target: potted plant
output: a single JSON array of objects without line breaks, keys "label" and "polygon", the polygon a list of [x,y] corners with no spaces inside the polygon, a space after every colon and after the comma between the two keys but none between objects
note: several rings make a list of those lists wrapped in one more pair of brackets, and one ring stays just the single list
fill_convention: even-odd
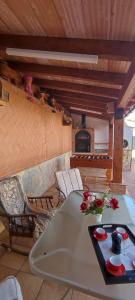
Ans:
[{"label": "potted plant", "polygon": [[105,208],[111,208],[115,210],[115,209],[119,208],[119,203],[117,199],[112,197],[109,200],[108,197],[109,191],[105,191],[107,192],[103,193],[102,197],[100,198],[93,194],[89,192],[84,192],[83,195],[83,201],[80,206],[80,208],[81,212],[85,215],[91,214],[95,216],[95,219],[96,223],[100,223],[102,219],[102,215]]}]

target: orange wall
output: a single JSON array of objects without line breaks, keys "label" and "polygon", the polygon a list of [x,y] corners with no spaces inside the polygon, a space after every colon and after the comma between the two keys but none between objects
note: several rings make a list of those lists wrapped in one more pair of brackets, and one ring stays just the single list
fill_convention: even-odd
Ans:
[{"label": "orange wall", "polygon": [[40,104],[33,104],[27,100],[25,92],[7,82],[2,79],[3,86],[10,94],[10,103],[6,106],[0,106],[0,177],[11,175],[42,162],[45,161],[69,151],[71,151],[71,126],[62,126],[62,113],[52,113],[50,108],[46,105]]}]

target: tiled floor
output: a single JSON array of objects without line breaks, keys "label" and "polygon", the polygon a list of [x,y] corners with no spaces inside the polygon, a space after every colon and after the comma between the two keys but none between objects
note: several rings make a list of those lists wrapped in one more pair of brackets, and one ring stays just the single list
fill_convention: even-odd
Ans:
[{"label": "tiled floor", "polygon": [[[4,248],[0,247],[0,282],[6,277],[10,275],[13,275],[17,277],[20,283],[22,290],[24,300],[61,300],[64,295],[66,291],[65,285],[63,286],[49,282],[38,277],[31,273],[29,263],[27,257],[13,252],[8,252],[8,250],[4,250]],[[135,168],[133,165],[132,172],[124,172],[124,178],[125,182],[128,186],[128,191],[131,196],[135,198],[134,184],[135,178]],[[98,298],[91,297],[74,290],[70,290],[65,299],[66,300],[97,300]],[[28,242],[20,240],[18,244],[23,245],[24,242],[28,244]],[[3,229],[1,223],[0,225],[0,233]],[[4,238],[7,239],[7,235],[4,234]],[[31,245],[31,241],[29,241],[29,246]],[[5,299],[0,299],[1,300]]]},{"label": "tiled floor", "polygon": [[130,196],[134,199],[135,199],[135,161],[133,161],[132,164],[131,170],[130,170],[123,172],[124,181],[127,186],[127,191]]},{"label": "tiled floor", "polygon": [[[66,291],[67,290],[65,286],[63,286],[50,282],[48,282],[32,274],[29,265],[28,258],[22,255],[14,253],[15,252],[8,252],[7,250],[3,251],[3,248],[0,248],[0,281],[1,281],[6,277],[10,275],[12,275],[16,276],[21,286],[24,299],[25,300],[61,300],[64,295]],[[78,292],[70,290],[66,297],[65,296],[65,300],[96,300],[97,298],[90,297]]]},{"label": "tiled floor", "polygon": [[[60,285],[50,282],[48,282],[32,274],[29,265],[28,258],[25,256],[12,252],[8,252],[8,250],[3,251],[3,248],[0,247],[0,281],[1,281],[6,277],[10,275],[12,275],[16,276],[21,286],[24,299],[25,300],[61,300],[64,295],[67,289],[65,286]],[[63,299],[68,300],[96,300],[97,298],[90,297],[78,292],[70,290],[66,297]],[[0,299],[0,300],[4,300],[5,299]]]}]

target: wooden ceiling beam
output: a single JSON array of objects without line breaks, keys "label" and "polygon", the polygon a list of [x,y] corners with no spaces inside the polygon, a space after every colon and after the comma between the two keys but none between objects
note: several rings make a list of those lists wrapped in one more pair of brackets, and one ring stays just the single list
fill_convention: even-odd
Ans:
[{"label": "wooden ceiling beam", "polygon": [[22,72],[30,74],[32,71],[32,75],[34,72],[36,78],[36,73],[41,73],[48,76],[49,75],[53,75],[63,78],[61,77],[65,77],[76,78],[82,80],[93,81],[97,82],[114,84],[122,86],[125,80],[126,75],[123,73],[119,73],[100,71],[84,69],[69,68],[65,67],[36,64],[32,63],[27,63],[17,62],[13,61],[15,62],[8,62],[9,66],[14,69]]},{"label": "wooden ceiling beam", "polygon": [[97,107],[94,107],[89,105],[85,105],[85,102],[84,104],[76,103],[72,103],[60,101],[59,102],[64,108],[65,106],[68,107],[70,109],[71,107],[84,109],[93,111],[98,112],[106,113],[106,109],[101,108]]},{"label": "wooden ceiling beam", "polygon": [[79,92],[80,93],[94,95],[102,96],[107,97],[113,99],[118,99],[120,91],[121,90],[111,88],[99,87],[83,84],[75,83],[63,82],[56,80],[51,80],[36,78],[34,78],[34,83],[40,86],[41,87],[53,89],[65,91]]},{"label": "wooden ceiling beam", "polygon": [[82,115],[82,113],[86,115],[87,116],[89,116],[95,118],[106,120],[108,120],[108,121],[112,119],[112,114],[108,115],[106,114],[102,114],[102,115],[90,112],[86,112],[77,110],[70,110],[71,113],[74,114]]},{"label": "wooden ceiling beam", "polygon": [[134,100],[135,86],[135,62],[133,62],[130,66],[130,67],[126,76],[124,84],[122,90],[121,88],[118,104],[118,106],[121,107],[125,108],[128,104],[131,100],[132,102],[132,97]]},{"label": "wooden ceiling beam", "polygon": [[49,93],[50,93],[55,97],[67,97],[72,99],[77,98],[78,100],[81,99],[82,101],[85,100],[92,101],[96,101],[100,103],[100,102],[104,104],[108,103],[109,102],[115,102],[113,101],[114,99],[107,98],[98,96],[85,94],[85,95],[80,93],[76,93],[65,91],[56,90],[52,90],[48,89]]},{"label": "wooden ceiling beam", "polygon": [[134,57],[135,49],[135,41],[122,41],[102,40],[90,39],[68,38],[47,37],[41,36],[33,36],[4,34],[0,34],[0,49],[11,48],[16,48],[34,50],[43,51],[47,51],[62,52],[69,53],[88,54],[97,55],[101,58],[132,61]]},{"label": "wooden ceiling beam", "polygon": [[90,111],[97,112],[106,113],[106,110],[104,109],[91,106],[83,104],[82,102],[82,104],[78,103],[72,103],[60,101],[58,102],[64,107],[68,107],[66,108],[71,109],[71,107],[73,107],[77,109],[78,108],[88,110],[92,110]]},{"label": "wooden ceiling beam", "polygon": [[86,105],[91,107],[98,108],[104,110],[106,109],[106,105],[99,102],[90,101],[83,99],[85,100],[83,100],[76,98],[60,97],[56,96],[55,99],[59,102],[67,103],[68,104],[69,102],[69,105],[74,104]]},{"label": "wooden ceiling beam", "polygon": [[132,100],[128,102],[127,107],[127,108],[131,106],[135,105],[135,99],[132,99]]},{"label": "wooden ceiling beam", "polygon": [[124,116],[125,117],[135,109],[135,105],[130,107],[125,111]]}]

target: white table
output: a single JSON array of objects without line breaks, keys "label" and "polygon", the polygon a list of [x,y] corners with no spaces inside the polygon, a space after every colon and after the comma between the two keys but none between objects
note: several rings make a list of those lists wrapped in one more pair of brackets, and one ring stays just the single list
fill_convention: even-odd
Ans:
[{"label": "white table", "polygon": [[[90,219],[90,215],[84,216],[80,211],[80,204],[82,201],[82,192],[72,192],[68,198],[59,210],[50,224],[47,230],[41,236],[34,246],[30,254],[30,263],[32,271],[37,275],[46,278],[54,280],[56,282],[62,283],[70,287],[81,291],[90,295],[96,296],[102,299],[129,300],[135,300],[135,284],[133,283],[128,284],[106,285],[103,278],[96,256],[93,246],[88,233],[88,225],[92,225]],[[113,212],[110,208],[105,210],[102,221],[104,223],[118,223],[127,224],[133,233],[135,233],[135,204],[132,199],[127,196],[118,196],[120,205],[120,208]]]}]

